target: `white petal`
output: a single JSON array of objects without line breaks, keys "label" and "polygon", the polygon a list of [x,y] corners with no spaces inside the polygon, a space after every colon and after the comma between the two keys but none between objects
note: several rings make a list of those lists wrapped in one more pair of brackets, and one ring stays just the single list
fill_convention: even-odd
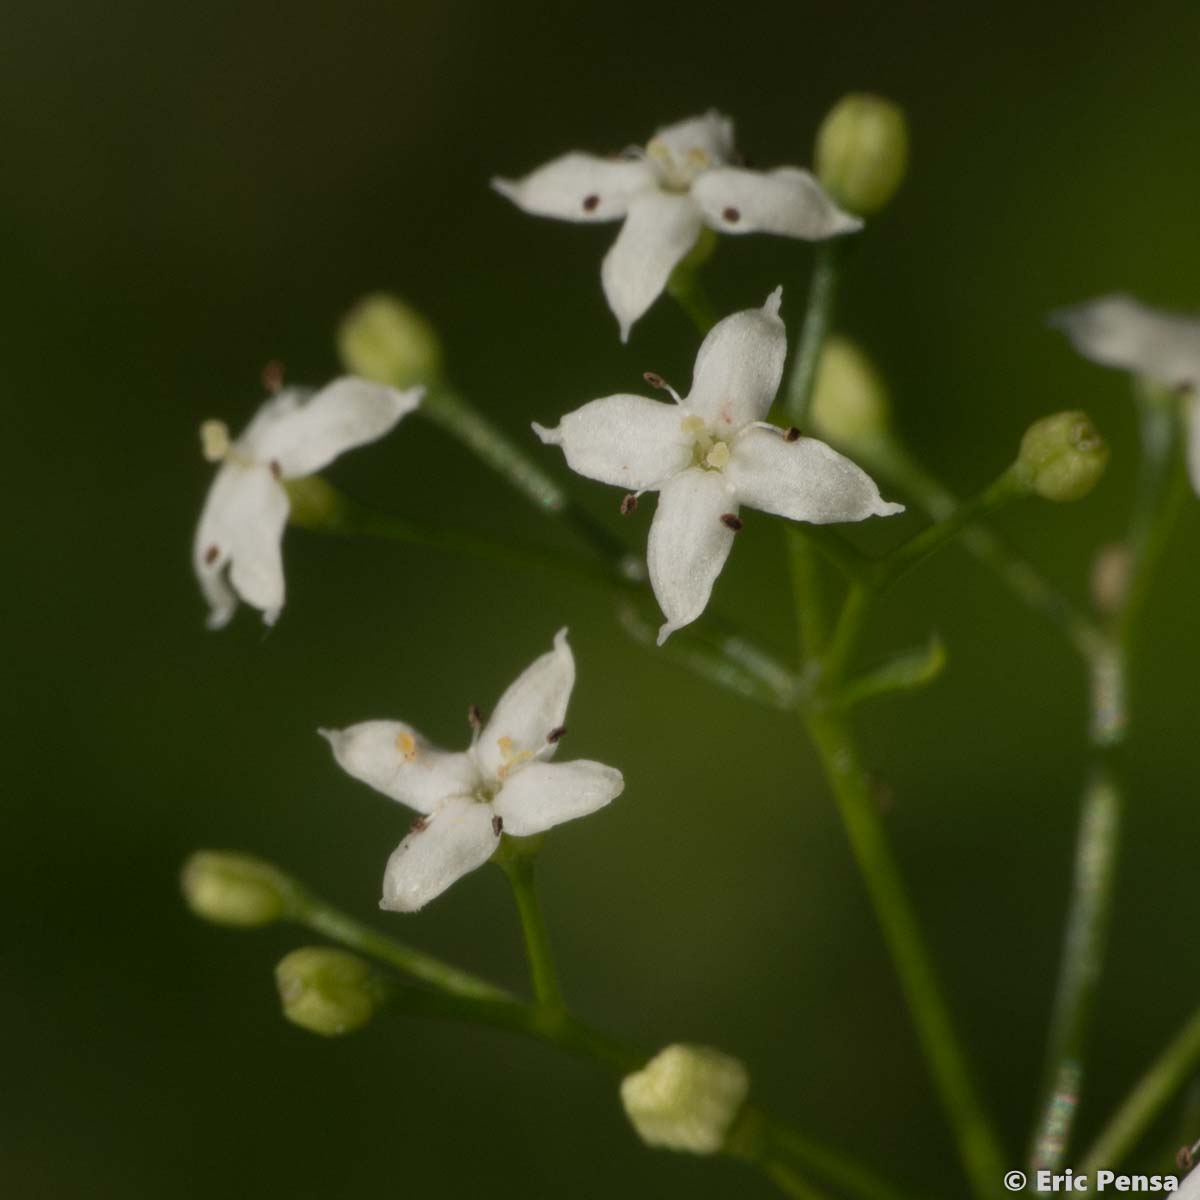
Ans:
[{"label": "white petal", "polygon": [[700,116],[688,118],[659,129],[652,140],[662,143],[674,161],[683,164],[697,160],[702,154],[709,165],[728,161],[734,153],[734,127],[732,119],[713,109]]},{"label": "white petal", "polygon": [[553,649],[537,658],[505,691],[481,733],[473,753],[487,779],[497,780],[513,761],[511,754],[526,752],[545,758],[553,753],[554,747],[548,740],[550,733],[562,727],[575,679],[575,665],[565,627],[556,633]]},{"label": "white petal", "polygon": [[1126,295],[1110,295],[1052,314],[1049,321],[1064,332],[1080,354],[1102,365],[1127,369],[1152,378],[1170,386],[1200,384],[1200,320],[1155,310]]},{"label": "white petal", "polygon": [[357,724],[342,730],[319,730],[332,747],[336,761],[348,774],[420,813],[430,813],[445,799],[473,794],[482,782],[473,759],[468,753],[452,753],[439,749],[409,725],[398,721],[375,720]]},{"label": "white petal", "polygon": [[736,516],[737,506],[720,472],[691,468],[677,475],[662,488],[648,539],[648,567],[652,587],[667,622],[659,630],[658,642],[661,646],[671,632],[695,620],[703,611],[733,543],[734,533],[720,518],[728,513]]},{"label": "white petal", "polygon": [[1191,400],[1185,419],[1187,427],[1186,431],[1187,441],[1187,464],[1193,488],[1200,496],[1200,394]]},{"label": "white petal", "polygon": [[288,495],[266,467],[243,467],[228,463],[219,470],[208,495],[194,541],[193,559],[196,572],[210,605],[209,626],[216,628],[228,623],[236,604],[222,576],[227,567],[233,590],[245,602],[263,611],[265,621],[272,625],[283,605],[285,593],[281,546],[289,509]]},{"label": "white petal", "polygon": [[562,823],[591,813],[605,806],[623,792],[624,782],[621,771],[587,759],[562,764],[529,763],[514,771],[494,799],[493,808],[503,821],[503,832],[519,837],[534,835]]},{"label": "white petal", "polygon": [[493,825],[494,815],[491,805],[456,797],[447,801],[415,827],[390,856],[385,873],[381,907],[391,911],[414,912],[439,895],[461,877],[485,863],[495,850],[500,838]]},{"label": "white petal", "polygon": [[647,163],[639,159],[606,159],[582,153],[569,153],[538,168],[520,180],[493,179],[492,187],[525,211],[533,214],[581,222],[597,222],[617,219],[625,215],[634,196],[647,188],[656,186],[654,173]]},{"label": "white petal", "polygon": [[729,435],[751,422],[762,419],[769,409],[780,384],[786,355],[786,330],[779,316],[781,289],[776,288],[762,308],[737,312],[719,321],[707,334],[697,355],[691,391],[686,401],[688,409],[703,418],[717,436]]},{"label": "white petal", "polygon": [[351,376],[335,380],[306,401],[253,432],[249,429],[238,442],[260,463],[277,463],[284,477],[295,478],[319,471],[348,449],[377,440],[390,431],[399,420],[417,407],[423,394],[420,387],[401,391]]},{"label": "white petal", "polygon": [[705,172],[692,184],[692,194],[709,225],[720,232],[735,233],[761,232],[810,240],[818,240],[856,231],[862,227],[861,219],[841,211],[809,171],[786,167],[767,172],[724,167]]},{"label": "white petal", "polygon": [[686,413],[678,405],[662,403],[638,396],[621,394],[595,400],[565,415],[556,429],[550,430],[535,424],[534,429],[545,444],[562,445],[568,465],[580,475],[635,491],[652,489],[691,463],[694,438],[682,428]]},{"label": "white petal", "polygon": [[739,502],[769,513],[815,524],[859,521],[868,517],[892,515],[903,511],[903,505],[883,501],[873,480],[854,463],[818,439],[800,438],[789,442],[780,430],[760,427],[746,430],[736,441],[725,474]]},{"label": "white petal", "polygon": [[620,233],[602,263],[602,285],[609,305],[619,322],[622,341],[626,341],[632,325],[649,307],[662,291],[673,269],[693,246],[702,226],[700,213],[688,195],[651,190],[634,198]]}]

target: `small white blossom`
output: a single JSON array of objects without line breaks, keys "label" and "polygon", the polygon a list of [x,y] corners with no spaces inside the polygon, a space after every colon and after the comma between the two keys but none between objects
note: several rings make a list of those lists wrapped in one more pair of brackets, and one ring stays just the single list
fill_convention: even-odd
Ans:
[{"label": "small white blossom", "polygon": [[781,289],[776,289],[761,308],[736,313],[717,323],[703,341],[697,356],[690,395],[668,404],[633,395],[616,395],[594,401],[564,416],[555,430],[533,425],[544,443],[562,445],[569,466],[583,476],[621,487],[636,495],[648,490],[661,492],[647,542],[650,581],[666,620],[659,633],[659,645],[674,631],[701,616],[741,524],[737,511],[742,504],[794,520],[818,524],[855,521],[900,513],[904,506],[883,501],[874,482],[861,468],[822,442],[763,423],[780,383],[786,354],[786,332],[779,314]]},{"label": "small white blossom", "polygon": [[642,1070],[624,1077],[620,1089],[623,1108],[638,1134],[646,1144],[699,1154],[718,1153],[749,1093],[750,1079],[743,1062],[711,1047],[675,1044],[662,1049]]},{"label": "small white blossom", "polygon": [[261,611],[268,626],[276,620],[286,599],[281,544],[291,505],[282,481],[316,473],[348,449],[380,439],[419,404],[424,389],[416,388],[402,392],[353,377],[340,378],[312,396],[291,388],[264,403],[237,441],[231,441],[227,427],[220,421],[205,421],[200,430],[204,457],[221,465],[210,488],[194,539],[194,569],[210,608],[209,628],[221,628],[229,622],[240,599]]},{"label": "small white blossom", "polygon": [[1052,314],[1051,323],[1062,329],[1080,355],[1102,365],[1124,369],[1164,385],[1190,394],[1188,450],[1188,465],[1194,489],[1200,494],[1200,317],[1175,314],[1153,309],[1126,295],[1113,294]]},{"label": "small white blossom", "polygon": [[815,240],[859,230],[863,222],[839,209],[810,173],[790,166],[763,172],[738,167],[732,120],[714,111],[660,129],[644,148],[635,148],[622,157],[606,158],[576,152],[554,159],[518,181],[495,179],[492,186],[528,213],[579,222],[625,221],[621,231],[602,263],[602,285],[610,307],[619,322],[622,342],[664,288],[673,269],[692,248],[705,225],[719,232],[739,234],[758,232]]},{"label": "small white blossom", "polygon": [[415,912],[492,856],[503,832],[518,837],[530,836],[604,807],[622,792],[625,780],[617,769],[587,759],[553,765],[549,761],[565,731],[563,723],[575,678],[575,665],[564,628],[556,635],[553,650],[539,657],[505,692],[485,726],[472,709],[475,736],[468,751],[455,753],[439,750],[408,724],[384,720],[367,721],[342,730],[320,730],[331,744],[337,762],[349,774],[421,814],[386,866],[381,907],[394,911]]}]

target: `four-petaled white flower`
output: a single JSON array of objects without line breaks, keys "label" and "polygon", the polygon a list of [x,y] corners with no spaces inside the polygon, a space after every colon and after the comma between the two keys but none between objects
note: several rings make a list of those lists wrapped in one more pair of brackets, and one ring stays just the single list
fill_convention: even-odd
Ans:
[{"label": "four-petaled white flower", "polygon": [[1170,313],[1148,307],[1128,295],[1108,295],[1053,314],[1050,322],[1063,330],[1079,353],[1100,365],[1122,368],[1167,386],[1190,393],[1188,448],[1188,465],[1193,487],[1200,495],[1200,317]]},{"label": "four-petaled white flower", "polygon": [[690,250],[706,225],[716,231],[739,234],[758,232],[815,240],[855,231],[863,222],[839,209],[810,172],[789,166],[761,173],[733,165],[737,160],[732,119],[712,111],[660,129],[647,145],[617,158],[606,158],[571,152],[542,166],[519,181],[495,179],[492,186],[528,213],[580,222],[624,220],[624,227],[602,263],[602,284],[608,303],[619,323],[622,341],[664,288],[673,269]]},{"label": "four-petaled white flower", "polygon": [[264,403],[237,441],[231,441],[227,427],[220,421],[205,421],[200,430],[205,458],[222,464],[208,492],[195,537],[193,553],[195,571],[210,608],[208,627],[221,628],[229,622],[240,599],[261,610],[268,626],[276,620],[286,599],[281,544],[291,504],[281,481],[314,474],[349,449],[381,438],[420,403],[422,387],[401,392],[354,377],[343,377],[311,396],[290,388]]},{"label": "four-petaled white flower", "polygon": [[741,523],[737,513],[741,504],[795,520],[818,524],[855,521],[900,513],[904,506],[883,501],[874,482],[861,468],[822,442],[763,423],[780,383],[786,352],[786,333],[779,312],[781,289],[776,289],[761,308],[735,313],[714,325],[697,354],[691,393],[668,404],[633,395],[616,395],[591,402],[563,417],[555,430],[533,425],[544,443],[562,445],[569,467],[584,476],[627,489],[632,494],[655,490],[661,492],[649,534],[648,565],[651,583],[665,618],[658,641],[701,615]]},{"label": "four-petaled white flower", "polygon": [[381,908],[404,912],[416,911],[491,857],[503,832],[521,838],[603,808],[623,791],[624,779],[617,769],[587,760],[555,764],[548,762],[565,731],[563,724],[576,672],[565,628],[555,636],[554,649],[538,658],[506,691],[485,726],[474,709],[470,710],[475,734],[469,750],[455,754],[438,749],[406,723],[382,720],[369,721],[338,731],[322,729],[340,766],[353,776],[422,815],[391,856],[385,872]]}]

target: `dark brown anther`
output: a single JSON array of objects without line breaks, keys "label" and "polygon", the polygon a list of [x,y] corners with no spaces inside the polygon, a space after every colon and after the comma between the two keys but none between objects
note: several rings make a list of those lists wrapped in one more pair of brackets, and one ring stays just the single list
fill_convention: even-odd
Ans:
[{"label": "dark brown anther", "polygon": [[429,822],[426,817],[422,816],[414,820],[410,827],[409,834],[412,835],[423,832],[428,826]]},{"label": "dark brown anther", "polygon": [[720,518],[721,522],[732,531],[737,532],[743,528],[744,522],[740,517],[732,513],[725,513]]},{"label": "dark brown anther", "polygon": [[790,426],[784,433],[784,440],[790,443],[796,441],[801,437],[801,433],[800,429],[794,426]]},{"label": "dark brown anther", "polygon": [[477,731],[481,729],[483,724],[483,716],[480,707],[472,703],[469,707],[467,716],[470,727]]},{"label": "dark brown anther", "polygon": [[220,552],[218,546],[214,544],[208,547],[204,554],[204,564],[211,565],[217,560]]},{"label": "dark brown anther", "polygon": [[498,839],[501,835],[503,830],[503,818],[498,815],[494,815],[492,819],[492,829],[494,834]]},{"label": "dark brown anther", "polygon": [[596,194],[590,194],[583,199],[582,206],[585,212],[593,212],[598,206],[600,202],[600,197]]},{"label": "dark brown anther", "polygon": [[663,377],[656,373],[651,371],[647,371],[643,373],[644,380],[652,387],[665,390],[668,386]]},{"label": "dark brown anther", "polygon": [[261,381],[264,388],[269,394],[277,394],[282,390],[284,383],[284,367],[282,362],[276,359],[272,359],[265,364],[261,371]]},{"label": "dark brown anther", "polygon": [[548,744],[557,744],[567,732],[567,726],[558,726],[550,731],[546,739]]},{"label": "dark brown anther", "polygon": [[277,480],[282,479],[282,470],[281,465],[278,460],[271,460],[269,464],[269,468],[273,477]]},{"label": "dark brown anther", "polygon": [[638,497],[636,493],[629,493],[622,498],[619,511],[622,516],[629,516],[637,509],[638,503]]},{"label": "dark brown anther", "polygon": [[1185,1145],[1178,1149],[1175,1160],[1177,1165],[1181,1171],[1190,1171],[1194,1164],[1194,1158],[1191,1147]]},{"label": "dark brown anther", "polygon": [[740,210],[735,207],[730,206],[725,208],[722,213],[723,218],[728,222],[732,224],[737,223],[741,218]]}]

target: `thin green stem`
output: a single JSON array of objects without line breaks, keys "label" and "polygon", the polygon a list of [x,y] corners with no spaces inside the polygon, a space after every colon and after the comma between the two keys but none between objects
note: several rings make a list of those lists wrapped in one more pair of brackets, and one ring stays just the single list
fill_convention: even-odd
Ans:
[{"label": "thin green stem", "polygon": [[829,1194],[811,1185],[789,1166],[772,1159],[765,1159],[760,1164],[761,1169],[776,1185],[784,1194],[797,1200],[830,1200]]},{"label": "thin green stem", "polygon": [[805,428],[819,361],[833,316],[842,243],[838,238],[816,244],[808,301],[791,372],[786,386],[784,404],[789,418],[797,428]]},{"label": "thin green stem", "polygon": [[524,937],[532,984],[538,1007],[548,1013],[560,1013],[565,1011],[565,1004],[536,887],[535,870],[535,854],[521,848],[511,848],[500,862],[512,888]]},{"label": "thin green stem", "polygon": [[865,623],[873,597],[873,590],[863,583],[853,583],[849,590],[824,654],[820,659],[819,681],[822,691],[831,696],[839,689],[852,662],[854,654],[865,630]]},{"label": "thin green stem", "polygon": [[820,758],[899,979],[941,1102],[955,1137],[963,1165],[977,1197],[994,1196],[1005,1169],[1005,1158],[991,1121],[979,1097],[915,913],[885,835],[870,777],[862,764],[847,721],[837,713],[811,705],[802,710],[803,719]]},{"label": "thin green stem", "polygon": [[1196,1071],[1200,1063],[1200,1009],[1198,1009],[1137,1084],[1129,1096],[1107,1123],[1081,1162],[1080,1171],[1092,1176],[1098,1169],[1114,1169],[1134,1147],[1167,1103]]},{"label": "thin green stem", "polygon": [[702,281],[698,267],[685,268],[681,266],[674,271],[668,281],[666,290],[693,323],[700,334],[705,335],[718,320],[717,312]]},{"label": "thin green stem", "polygon": [[812,545],[798,526],[788,525],[785,532],[796,620],[799,655],[802,661],[806,658],[814,659],[822,653],[829,633],[821,577],[814,558]]},{"label": "thin green stem", "polygon": [[297,887],[289,907],[291,919],[349,948],[371,956],[438,989],[442,993],[472,1001],[489,1002],[512,1002],[511,994],[481,978],[452,966],[437,958],[379,933],[321,899]]}]

